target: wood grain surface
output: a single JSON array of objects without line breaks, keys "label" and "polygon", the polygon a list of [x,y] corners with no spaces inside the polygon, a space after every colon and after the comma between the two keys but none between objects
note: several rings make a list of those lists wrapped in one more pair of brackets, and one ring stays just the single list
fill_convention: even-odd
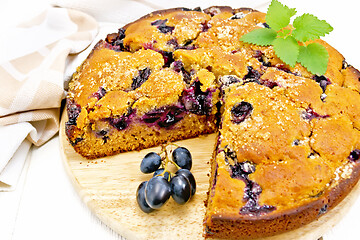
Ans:
[{"label": "wood grain surface", "polygon": [[[148,214],[142,212],[138,207],[136,201],[136,192],[138,185],[142,182],[150,179],[152,175],[141,173],[139,167],[143,156],[150,151],[159,151],[160,147],[124,153],[113,156],[92,160],[88,160],[77,154],[67,140],[64,128],[66,117],[63,113],[60,130],[60,146],[65,167],[77,191],[90,210],[102,221],[126,239],[203,239],[203,220],[205,212],[204,202],[208,191],[210,168],[209,162],[212,154],[216,135],[214,134],[177,142],[178,145],[186,147],[191,151],[193,158],[192,172],[196,178],[197,186],[197,192],[186,205],[178,205],[171,198],[161,209]],[[314,222],[294,231],[272,237],[264,238],[268,240],[293,239],[308,240],[315,240],[319,238],[330,229],[345,215],[360,192],[360,184],[358,183],[353,191],[335,208]]]}]

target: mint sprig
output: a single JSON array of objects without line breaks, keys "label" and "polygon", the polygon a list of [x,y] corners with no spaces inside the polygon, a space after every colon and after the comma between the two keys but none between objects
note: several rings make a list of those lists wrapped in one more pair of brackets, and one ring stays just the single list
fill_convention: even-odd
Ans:
[{"label": "mint sprig", "polygon": [[273,45],[275,53],[283,62],[293,67],[294,67],[297,62],[304,66],[309,72],[318,75],[323,75],[326,71],[329,59],[329,55],[325,47],[318,43],[314,42],[307,45],[305,42],[317,39],[331,32],[333,29],[326,21],[317,19],[318,18],[311,14],[306,13],[295,18],[292,25],[289,25],[292,17],[296,14],[296,9],[287,7],[276,0],[272,0],[265,19],[270,28],[262,28],[256,29],[244,35],[240,39],[241,41],[262,46],[266,46]]}]

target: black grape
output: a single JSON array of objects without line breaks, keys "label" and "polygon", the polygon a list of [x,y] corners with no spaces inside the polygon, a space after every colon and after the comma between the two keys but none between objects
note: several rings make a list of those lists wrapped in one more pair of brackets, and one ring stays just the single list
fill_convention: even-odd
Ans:
[{"label": "black grape", "polygon": [[193,196],[195,194],[196,190],[196,182],[194,177],[192,173],[187,169],[180,169],[174,174],[179,175],[181,175],[187,178],[191,186],[191,196]]},{"label": "black grape", "polygon": [[185,204],[190,199],[191,195],[191,186],[188,180],[184,176],[180,175],[176,175],[171,179],[170,183],[171,193],[172,198],[179,204]]},{"label": "black grape", "polygon": [[169,183],[164,177],[160,176],[156,176],[152,178],[148,181],[148,182],[145,189],[145,197],[146,201],[151,208],[158,209],[164,205],[170,197],[171,193],[170,185]]},{"label": "black grape", "polygon": [[155,171],[160,167],[161,163],[161,158],[158,154],[154,152],[149,152],[151,153],[146,154],[141,163],[140,168],[141,172],[146,173],[151,173]]},{"label": "black grape", "polygon": [[141,210],[146,213],[150,213],[151,212],[155,210],[149,206],[146,201],[145,196],[145,189],[147,182],[148,181],[143,181],[139,186],[136,193],[137,202]]},{"label": "black grape", "polygon": [[172,154],[173,160],[180,168],[190,170],[192,166],[192,158],[191,154],[188,149],[187,149],[183,147],[179,147],[175,149]]}]

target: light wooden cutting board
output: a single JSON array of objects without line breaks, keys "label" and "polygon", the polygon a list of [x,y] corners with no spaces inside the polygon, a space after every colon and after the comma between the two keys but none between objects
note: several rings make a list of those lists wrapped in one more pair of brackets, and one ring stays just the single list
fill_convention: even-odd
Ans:
[{"label": "light wooden cutting board", "polygon": [[[206,198],[209,184],[210,167],[209,163],[213,149],[216,135],[214,134],[177,142],[178,145],[188,148],[193,155],[193,164],[192,171],[197,183],[197,192],[186,205],[178,205],[171,199],[161,209],[148,214],[142,212],[138,207],[136,201],[136,191],[139,184],[151,178],[152,174],[142,174],[139,169],[140,163],[145,154],[152,151],[159,151],[160,147],[130,152],[93,160],[88,160],[77,154],[67,140],[65,133],[66,114],[63,114],[60,130],[60,146],[65,167],[77,191],[92,212],[111,228],[127,239],[203,239],[203,220],[205,212],[204,202]],[[316,221],[306,226],[291,232],[268,238],[266,240],[294,239],[299,240],[316,240],[336,224],[348,210],[360,192],[360,184],[358,183],[355,188],[345,200],[335,208]]]}]

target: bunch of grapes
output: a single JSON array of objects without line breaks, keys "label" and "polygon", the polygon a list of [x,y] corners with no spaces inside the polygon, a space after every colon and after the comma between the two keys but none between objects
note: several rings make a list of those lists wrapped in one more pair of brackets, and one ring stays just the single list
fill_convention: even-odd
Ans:
[{"label": "bunch of grapes", "polygon": [[[141,163],[140,168],[141,172],[148,174],[153,173],[152,177],[149,181],[145,181],[140,184],[136,192],[137,202],[140,208],[143,212],[148,213],[160,208],[169,200],[170,196],[179,204],[186,204],[196,192],[196,184],[194,176],[190,171],[192,164],[192,156],[188,149],[171,143],[172,144],[162,145],[162,149],[160,153],[151,152],[145,155]],[[166,146],[172,145],[177,147],[172,153],[172,158],[168,158],[168,152]],[[177,169],[176,173],[169,172],[169,163],[172,163]]]}]

